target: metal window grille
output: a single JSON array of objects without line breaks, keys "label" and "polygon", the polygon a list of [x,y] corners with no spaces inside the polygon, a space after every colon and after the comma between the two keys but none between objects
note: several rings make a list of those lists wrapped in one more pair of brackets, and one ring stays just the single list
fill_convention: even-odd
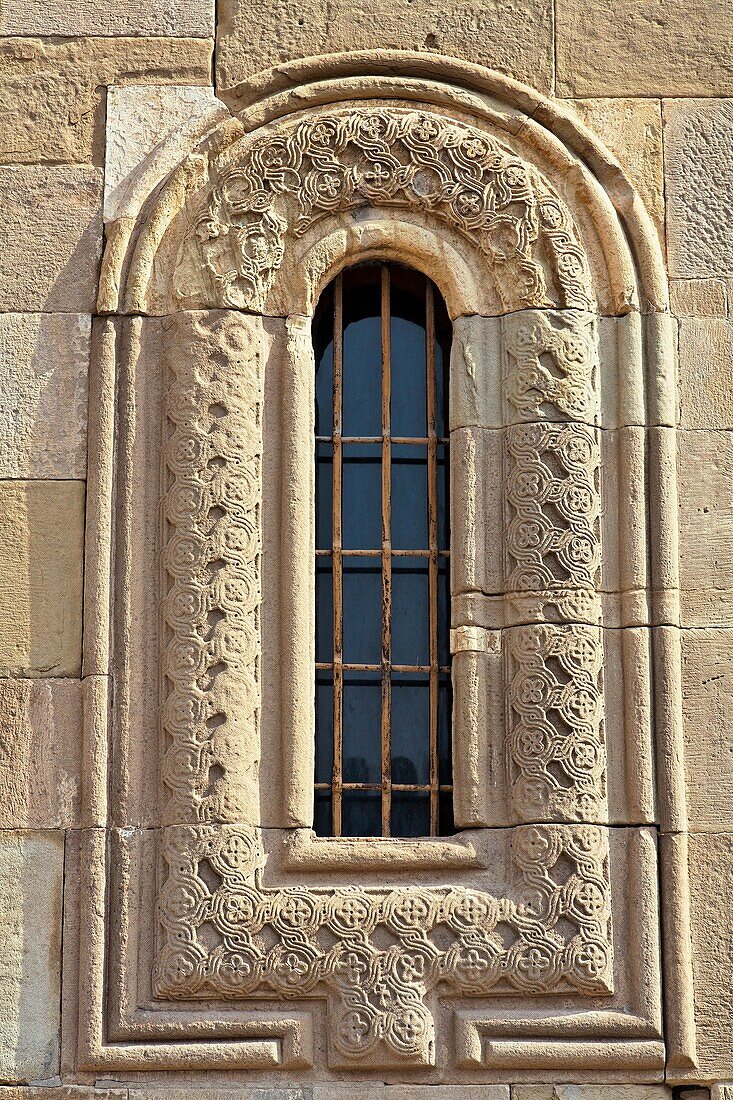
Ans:
[{"label": "metal window grille", "polygon": [[[317,544],[316,555],[316,831],[324,835],[442,835],[452,831],[451,708],[449,637],[449,469],[447,405],[450,323],[442,299],[430,279],[397,265],[369,264],[340,273],[322,298],[313,324],[317,374],[316,447]],[[393,434],[394,428],[419,426],[415,434]],[[378,639],[370,636],[368,627],[378,614]]]}]

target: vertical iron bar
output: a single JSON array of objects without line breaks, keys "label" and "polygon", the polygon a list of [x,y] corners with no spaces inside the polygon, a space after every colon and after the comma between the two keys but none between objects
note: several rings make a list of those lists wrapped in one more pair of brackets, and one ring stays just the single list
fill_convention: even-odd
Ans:
[{"label": "vertical iron bar", "polygon": [[437,483],[436,382],[435,351],[435,308],[432,283],[426,278],[426,396],[428,451],[427,457],[428,505],[429,587],[429,746],[430,790],[430,836],[437,835],[439,828],[438,696],[439,687],[438,620],[438,506]]},{"label": "vertical iron bar", "polygon": [[381,627],[381,746],[382,768],[382,837],[391,835],[391,626],[392,600],[391,549],[391,390],[390,272],[387,264],[382,264],[381,269],[381,347],[382,357],[381,402],[382,454],[381,470],[382,508],[382,604]]},{"label": "vertical iron bar", "polygon": [[334,287],[333,346],[333,483],[332,508],[333,658],[333,731],[332,830],[334,836],[342,836],[343,733],[343,606],[342,511],[342,440],[343,380],[343,279],[340,273],[336,278]]}]

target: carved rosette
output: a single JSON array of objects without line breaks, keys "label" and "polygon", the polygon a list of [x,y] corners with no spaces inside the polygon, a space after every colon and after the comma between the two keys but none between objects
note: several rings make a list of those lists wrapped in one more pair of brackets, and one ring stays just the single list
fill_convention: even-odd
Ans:
[{"label": "carved rosette", "polygon": [[551,994],[574,991],[602,995],[612,992],[612,953],[607,833],[594,825],[518,827],[510,850],[516,887],[510,896],[496,896],[478,889],[457,886],[380,888],[264,887],[262,880],[263,856],[257,831],[234,826],[168,828],[165,853],[170,873],[160,896],[159,910],[165,939],[154,973],[157,997],[327,997],[332,1023],[329,1032],[334,1065],[434,1064],[434,1022],[427,997],[434,991],[458,997],[480,997],[490,993]]},{"label": "carved rosette", "polygon": [[235,315],[188,315],[177,323],[176,340],[169,340],[163,453],[165,488],[163,503],[162,697],[161,722],[164,745],[161,775],[167,791],[164,821],[239,821],[254,802],[259,741],[259,651],[262,356],[252,321]]},{"label": "carved rosette", "polygon": [[[442,220],[475,245],[487,261],[507,305],[594,309],[594,296],[586,256],[568,209],[537,170],[482,130],[437,114],[400,108],[362,107],[316,113],[267,135],[246,139],[233,164],[219,168],[194,220],[182,254],[197,258],[209,277],[211,298],[217,305],[261,311],[283,259],[287,233],[301,237],[319,218],[364,207],[417,209]],[[179,302],[185,302],[189,291],[184,271],[190,270],[190,258],[174,283]]]}]

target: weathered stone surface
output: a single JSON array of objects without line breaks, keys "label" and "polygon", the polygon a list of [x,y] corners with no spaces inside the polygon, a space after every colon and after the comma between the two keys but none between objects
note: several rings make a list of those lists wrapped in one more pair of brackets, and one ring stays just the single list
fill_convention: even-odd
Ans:
[{"label": "weathered stone surface", "polygon": [[575,99],[571,104],[583,121],[619,159],[639,193],[659,232],[660,240],[664,241],[664,191],[661,108],[658,101],[638,99]]},{"label": "weathered stone surface", "polygon": [[682,632],[683,703],[688,810],[691,829],[715,831],[733,828],[733,715],[730,704],[733,693],[733,630],[690,630]]},{"label": "weathered stone surface", "polygon": [[102,173],[91,167],[18,167],[0,167],[0,255],[4,256],[0,270],[0,311],[93,312],[102,244]]},{"label": "weathered stone surface", "polygon": [[679,328],[679,371],[681,424],[682,428],[733,428],[733,321],[715,318],[695,319],[682,319]]},{"label": "weathered stone surface", "polygon": [[733,53],[726,0],[707,0],[700,4],[673,4],[660,0],[611,0],[611,4],[600,0],[578,5],[569,0],[559,0],[556,9],[557,76],[558,95],[589,96],[730,95],[733,91]]},{"label": "weathered stone surface", "polygon": [[56,1085],[50,1092],[50,1086],[45,1084],[37,1086],[6,1086],[2,1093],[4,1100],[127,1100],[129,1090],[122,1088],[110,1088],[87,1086],[63,1085]]},{"label": "weathered stone surface", "polygon": [[389,0],[349,0],[337,5],[326,5],[317,0],[282,0],[264,5],[251,0],[227,0],[219,5],[217,27],[217,80],[220,87],[230,88],[249,75],[290,59],[344,51],[383,48],[422,50],[461,58],[505,72],[545,92],[550,91],[553,70],[552,5],[546,0],[521,0],[517,3],[497,0],[484,4],[468,2],[450,7],[436,0],[412,0],[408,8]]},{"label": "weathered stone surface", "polygon": [[69,828],[79,825],[80,791],[80,766],[82,731],[82,705],[81,686],[78,681],[58,679],[40,680],[0,678],[0,828]]},{"label": "weathered stone surface", "polygon": [[670,1100],[673,1090],[662,1085],[605,1084],[600,1083],[591,1085],[565,1084],[532,1084],[512,1085],[512,1100]]},{"label": "weathered stone surface", "polygon": [[104,163],[104,87],[109,85],[150,84],[209,84],[212,46],[210,39],[168,38],[98,38],[50,39],[10,37],[0,39],[0,163],[85,162]]},{"label": "weathered stone surface", "polygon": [[728,312],[728,289],[725,279],[671,279],[670,284],[670,307],[673,314],[678,317],[726,317]]},{"label": "weathered stone surface", "polygon": [[694,834],[689,837],[688,867],[690,878],[695,1018],[700,1079],[730,1078],[733,1074],[733,1050],[730,1039],[733,1028],[733,1002],[729,993],[733,987],[733,925],[730,918],[733,907],[733,832]]},{"label": "weathered stone surface", "polygon": [[91,319],[88,315],[0,313],[0,478],[37,477],[84,478],[86,469],[87,384]]},{"label": "weathered stone surface", "polygon": [[0,832],[0,989],[0,1082],[7,1083],[49,1079],[59,1072],[59,1013],[62,884],[64,841],[62,833],[40,833]]},{"label": "weathered stone surface", "polygon": [[730,566],[733,556],[733,433],[722,431],[683,431],[678,433],[678,463],[680,534],[680,575],[682,623],[687,626],[721,625],[733,627],[733,577]]},{"label": "weathered stone surface", "polygon": [[669,269],[672,276],[701,278],[733,275],[733,232],[730,219],[730,195],[733,188],[733,101],[682,100],[664,102],[665,179],[668,205],[667,226]]},{"label": "weathered stone surface", "polygon": [[214,34],[214,0],[122,0],[113,4],[106,3],[102,0],[84,0],[71,6],[64,0],[4,0],[0,16],[0,33],[8,35],[82,36],[103,35],[123,36],[128,35],[203,37]]},{"label": "weathered stone surface", "polygon": [[[109,88],[107,99],[104,217],[108,222],[126,214],[133,216],[158,182],[186,156],[197,139],[217,122],[229,116],[229,110],[216,97],[212,88],[176,86]],[[143,161],[155,149],[155,178],[146,170],[143,179],[138,179]],[[166,141],[177,131],[179,140]]]},{"label": "weathered stone surface", "polygon": [[0,669],[0,675],[78,676],[81,662],[82,576],[84,526],[84,482],[5,481],[0,483]]}]

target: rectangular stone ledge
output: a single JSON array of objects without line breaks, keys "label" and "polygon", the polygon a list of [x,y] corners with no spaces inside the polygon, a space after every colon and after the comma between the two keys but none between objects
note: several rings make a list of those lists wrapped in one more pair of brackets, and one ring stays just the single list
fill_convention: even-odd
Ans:
[{"label": "rectangular stone ledge", "polygon": [[0,580],[0,676],[78,676],[81,668],[82,594],[85,486],[81,481],[2,481],[0,485],[0,561],[4,562]]},{"label": "rectangular stone ledge", "polygon": [[214,0],[121,0],[112,5],[101,0],[85,0],[80,4],[71,6],[64,0],[5,0],[0,18],[0,34],[13,35],[37,35],[73,37],[99,35],[124,36],[213,36],[215,25]]},{"label": "rectangular stone ledge", "polygon": [[52,1078],[59,1073],[59,1024],[61,927],[64,836],[62,832],[0,832],[0,988],[0,1084],[11,1084]]},{"label": "rectangular stone ledge", "polygon": [[72,828],[80,825],[81,780],[82,702],[81,683],[71,680],[17,680],[0,678],[0,829],[43,828]]},{"label": "rectangular stone ledge", "polygon": [[[211,77],[212,39],[176,38],[73,37],[68,39],[29,37],[0,38],[0,158],[1,164],[68,163],[104,163],[105,88],[113,85],[144,84],[210,85]],[[77,20],[79,8],[67,7]]]},{"label": "rectangular stone ledge", "polygon": [[52,167],[19,166],[0,168],[0,255],[4,256],[0,274],[0,311],[94,312],[102,245],[102,173],[93,167]]},{"label": "rectangular stone ledge", "polygon": [[263,5],[255,0],[227,0],[219,5],[217,16],[217,85],[228,90],[248,76],[288,60],[336,52],[372,49],[426,50],[482,64],[529,83],[541,92],[551,93],[553,74],[553,44],[552,7],[548,0],[522,0],[508,9],[502,0],[446,8],[439,0],[415,0],[408,13],[392,0],[379,0],[375,3],[352,0],[330,7],[315,0],[305,0],[297,5]]},{"label": "rectangular stone ledge", "polygon": [[2,396],[0,403],[0,478],[84,478],[86,473],[87,383],[90,349],[91,317],[83,314],[0,313],[0,373]]}]

